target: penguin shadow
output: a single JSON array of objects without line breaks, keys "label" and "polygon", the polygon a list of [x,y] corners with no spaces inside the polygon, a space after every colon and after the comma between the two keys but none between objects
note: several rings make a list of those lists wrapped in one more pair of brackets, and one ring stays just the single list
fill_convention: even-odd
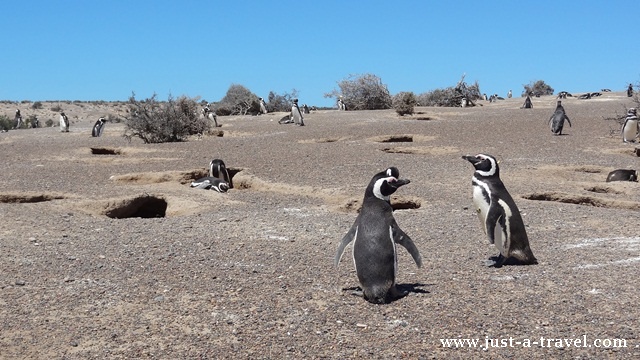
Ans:
[{"label": "penguin shadow", "polygon": [[[386,304],[391,303],[397,301],[406,297],[411,293],[418,294],[429,294],[430,292],[422,288],[430,284],[416,283],[411,284],[396,284],[396,295],[388,298]],[[364,294],[362,288],[358,286],[354,287],[342,288],[342,291],[348,292],[350,295],[359,297],[364,299]]]},{"label": "penguin shadow", "polygon": [[495,255],[497,256],[492,256],[487,260],[482,261],[486,267],[500,268],[503,266],[520,266],[533,265],[538,264],[537,259],[532,262],[526,262],[519,259],[513,257],[505,258],[501,255]]}]

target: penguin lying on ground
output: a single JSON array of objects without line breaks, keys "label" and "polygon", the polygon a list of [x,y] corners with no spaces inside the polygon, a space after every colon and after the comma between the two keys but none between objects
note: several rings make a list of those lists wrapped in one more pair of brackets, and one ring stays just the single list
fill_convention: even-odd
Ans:
[{"label": "penguin lying on ground", "polygon": [[525,226],[519,210],[517,206],[505,187],[499,176],[498,162],[492,155],[479,154],[475,156],[463,156],[462,158],[470,162],[475,167],[475,172],[472,178],[473,192],[473,202],[483,229],[487,235],[490,243],[495,245],[500,252],[498,256],[490,258],[486,263],[487,266],[501,267],[503,265],[519,265],[538,264],[530,248]]},{"label": "penguin lying on ground", "polygon": [[619,169],[613,171],[609,173],[607,177],[606,182],[619,181],[638,181],[638,174],[636,170],[623,169]]},{"label": "penguin lying on ground", "polygon": [[226,181],[213,177],[205,177],[197,180],[191,183],[189,187],[208,190],[214,190],[221,193],[224,193],[228,191],[230,187]]},{"label": "penguin lying on ground", "polygon": [[353,241],[353,259],[357,275],[362,288],[364,298],[369,302],[379,304],[386,303],[402,297],[408,294],[397,289],[396,284],[397,261],[396,244],[402,245],[410,253],[419,268],[422,264],[421,255],[410,237],[401,230],[393,217],[392,208],[389,197],[400,187],[409,183],[408,179],[398,179],[399,173],[398,168],[392,167],[373,176],[365,191],[362,207],[353,225],[341,241],[335,257],[334,264],[338,266],[346,246]]}]

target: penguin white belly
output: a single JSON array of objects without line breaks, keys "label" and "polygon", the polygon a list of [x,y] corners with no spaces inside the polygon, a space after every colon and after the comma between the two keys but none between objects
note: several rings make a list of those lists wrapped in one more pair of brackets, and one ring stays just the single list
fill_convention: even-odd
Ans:
[{"label": "penguin white belly", "polygon": [[476,211],[481,224],[481,226],[484,232],[487,233],[486,224],[486,220],[490,204],[485,198],[483,193],[483,189],[480,185],[473,186],[473,199],[474,207]]},{"label": "penguin white belly", "polygon": [[638,127],[638,121],[636,120],[628,120],[625,125],[624,129],[623,130],[623,141],[627,142],[630,141],[635,141],[637,135]]}]

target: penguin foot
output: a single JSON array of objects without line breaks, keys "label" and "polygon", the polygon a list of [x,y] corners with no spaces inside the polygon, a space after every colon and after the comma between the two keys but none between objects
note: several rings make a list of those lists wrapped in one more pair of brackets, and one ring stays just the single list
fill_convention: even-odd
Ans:
[{"label": "penguin foot", "polygon": [[489,258],[490,259],[484,261],[485,266],[490,267],[500,268],[505,262],[506,258],[501,254],[497,255],[499,256],[493,256]]}]

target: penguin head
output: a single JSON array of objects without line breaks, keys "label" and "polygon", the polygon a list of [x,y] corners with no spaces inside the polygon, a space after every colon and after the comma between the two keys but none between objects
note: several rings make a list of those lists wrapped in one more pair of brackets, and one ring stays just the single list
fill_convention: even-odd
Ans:
[{"label": "penguin head", "polygon": [[399,179],[399,170],[395,167],[391,167],[383,171],[376,174],[371,180],[365,193],[365,197],[372,196],[385,201],[389,202],[389,196],[395,192],[400,187],[410,183],[410,179]]},{"label": "penguin head", "polygon": [[476,170],[476,173],[480,175],[485,177],[492,176],[499,176],[499,171],[498,162],[495,157],[485,154],[478,154],[474,156],[469,155],[461,157],[468,161],[473,165]]},{"label": "penguin head", "polygon": [[213,186],[218,192],[223,193],[227,192],[229,189],[230,188],[228,183],[223,181],[220,181],[218,184]]}]

